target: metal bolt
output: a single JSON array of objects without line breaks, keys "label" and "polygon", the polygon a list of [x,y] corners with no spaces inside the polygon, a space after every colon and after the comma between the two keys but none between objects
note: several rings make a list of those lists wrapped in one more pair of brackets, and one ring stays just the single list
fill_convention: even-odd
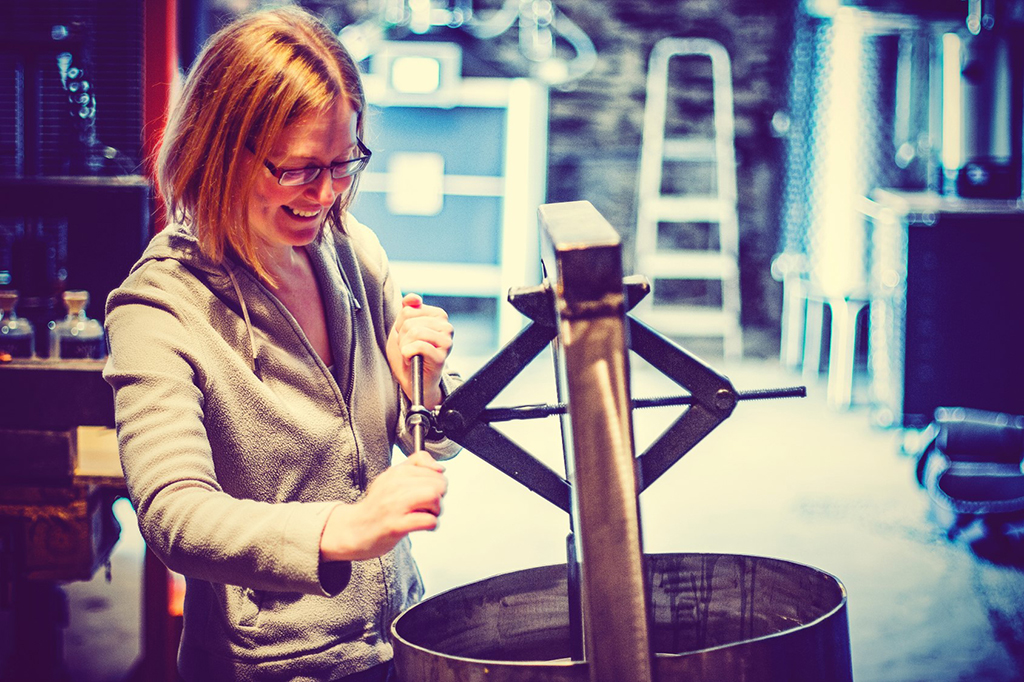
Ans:
[{"label": "metal bolt", "polygon": [[439,416],[439,420],[442,431],[448,434],[459,434],[463,432],[465,428],[465,420],[462,414],[456,410],[442,410]]},{"label": "metal bolt", "polygon": [[719,410],[725,410],[733,408],[736,403],[736,395],[732,392],[726,389],[721,389],[716,392],[714,403]]}]

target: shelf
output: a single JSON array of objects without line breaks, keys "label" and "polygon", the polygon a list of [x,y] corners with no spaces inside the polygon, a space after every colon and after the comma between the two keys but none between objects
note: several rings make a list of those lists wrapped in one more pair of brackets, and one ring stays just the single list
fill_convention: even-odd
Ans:
[{"label": "shelf", "polygon": [[136,188],[149,186],[150,182],[146,176],[136,175],[102,176],[0,176],[0,189],[35,188],[45,188],[49,187],[60,188],[90,188],[115,189],[125,187]]}]

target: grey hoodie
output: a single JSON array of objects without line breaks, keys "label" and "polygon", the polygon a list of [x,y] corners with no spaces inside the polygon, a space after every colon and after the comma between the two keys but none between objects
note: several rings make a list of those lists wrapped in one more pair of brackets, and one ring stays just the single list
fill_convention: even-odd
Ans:
[{"label": "grey hoodie", "polygon": [[[114,390],[120,456],[142,533],[150,549],[171,569],[186,575],[187,589],[178,669],[186,680],[331,680],[391,659],[387,630],[394,617],[423,593],[407,539],[381,559],[321,564],[318,543],[329,513],[337,503],[355,503],[372,480],[387,467],[396,441],[407,453],[412,442],[403,425],[407,401],[392,376],[383,349],[401,300],[374,233],[347,215],[345,232],[327,230],[308,250],[320,285],[335,362],[333,371],[320,360],[292,315],[249,270],[229,261],[217,266],[201,254],[195,236],[183,226],[169,227],[155,237],[124,283],[107,298],[106,325],[111,353],[104,375]],[[459,446],[444,440],[430,443],[431,454],[440,459],[455,455]],[[445,389],[454,388],[454,377],[444,377]]]}]

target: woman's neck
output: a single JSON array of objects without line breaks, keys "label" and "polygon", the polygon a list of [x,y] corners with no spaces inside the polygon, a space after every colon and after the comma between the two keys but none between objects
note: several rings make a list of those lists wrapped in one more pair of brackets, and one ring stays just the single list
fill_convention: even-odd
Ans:
[{"label": "woman's neck", "polygon": [[283,288],[290,281],[294,281],[296,275],[308,271],[309,267],[309,256],[304,246],[284,246],[283,247],[265,248],[261,254],[264,266],[275,282],[275,289]]}]

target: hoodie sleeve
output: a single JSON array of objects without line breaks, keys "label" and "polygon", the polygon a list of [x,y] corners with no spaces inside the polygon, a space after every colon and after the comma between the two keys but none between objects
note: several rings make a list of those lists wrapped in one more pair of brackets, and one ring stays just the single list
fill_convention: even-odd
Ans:
[{"label": "hoodie sleeve", "polygon": [[334,566],[322,577],[319,556],[320,535],[330,511],[338,502],[272,503],[234,497],[224,491],[218,480],[204,419],[204,382],[213,380],[203,375],[199,351],[189,335],[190,315],[197,314],[180,302],[188,297],[184,277],[159,273],[160,287],[146,271],[161,267],[158,261],[139,266],[122,287],[111,293],[107,303],[106,324],[111,353],[103,376],[114,389],[117,432],[121,460],[131,498],[145,542],[171,570],[208,581],[264,589],[320,594],[336,593],[344,587],[347,571]]}]

